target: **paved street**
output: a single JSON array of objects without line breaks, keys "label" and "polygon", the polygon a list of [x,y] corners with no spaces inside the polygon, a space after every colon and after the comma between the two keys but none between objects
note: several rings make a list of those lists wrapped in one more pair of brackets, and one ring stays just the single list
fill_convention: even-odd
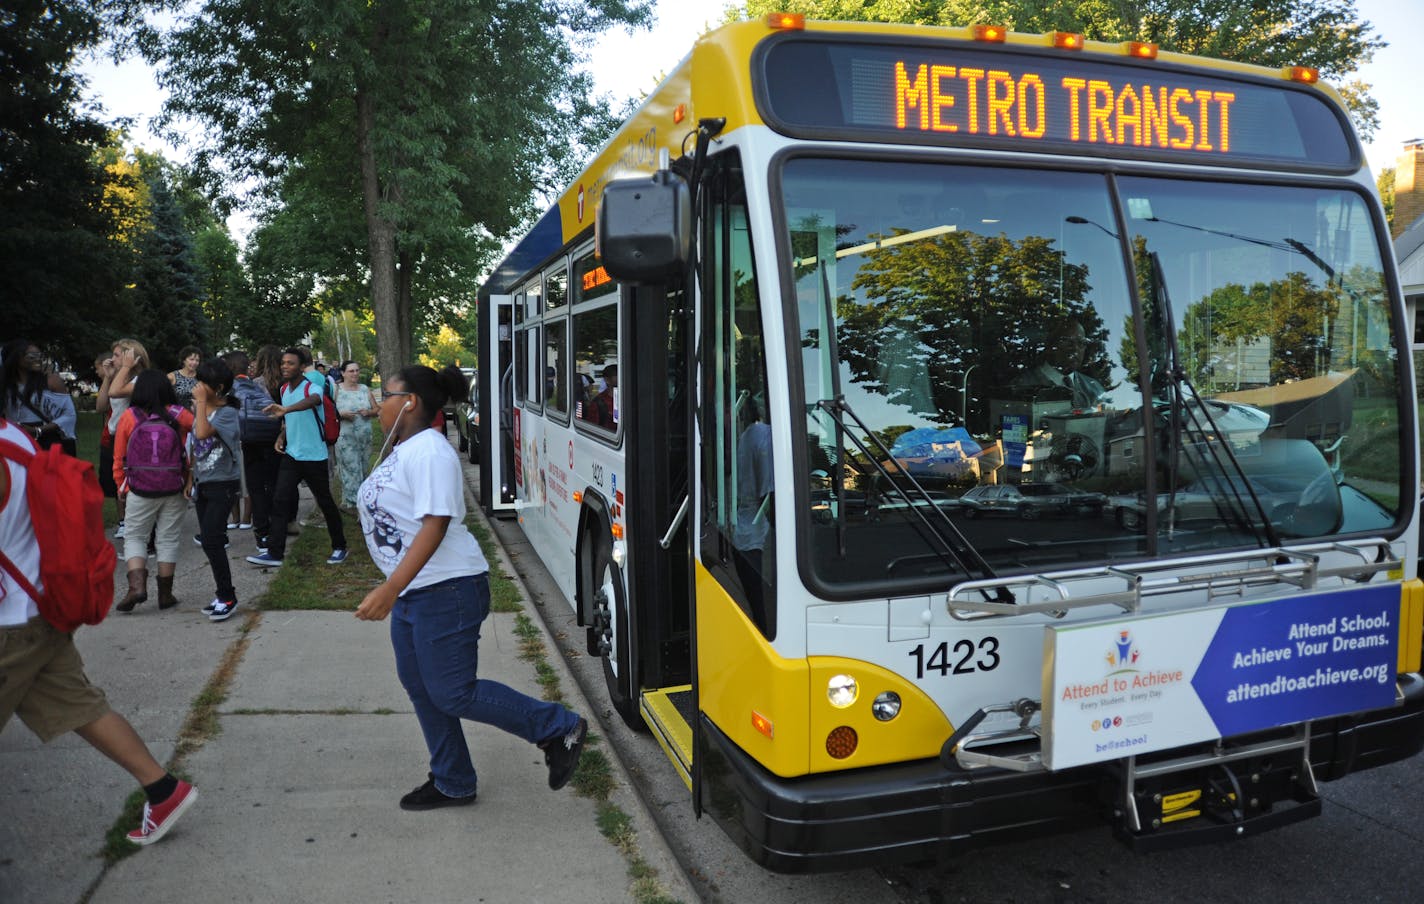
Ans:
[{"label": "paved street", "polygon": [[[187,759],[186,769],[202,797],[165,840],[106,869],[99,851],[133,784],[129,776],[71,734],[45,747],[16,719],[0,735],[0,904],[167,902],[565,901],[616,902],[630,900],[627,863],[596,827],[594,802],[566,790],[549,791],[541,752],[492,728],[466,725],[481,780],[477,805],[418,814],[398,810],[398,797],[425,780],[427,766],[420,731],[395,674],[386,626],[358,622],[347,612],[271,612],[257,618],[218,719],[220,731]],[[248,621],[242,616],[214,625],[197,611],[210,597],[212,583],[200,549],[186,545],[178,569],[179,608],[161,614],[152,602],[77,633],[89,674],[166,763],[191,704]],[[533,665],[518,659],[513,614],[496,614],[489,619],[481,645],[481,672],[537,696]],[[675,899],[696,900],[636,797],[623,781],[611,800],[632,816],[642,854]],[[235,560],[240,600],[258,595],[269,577]],[[563,692],[575,709],[590,711],[576,684],[564,674]],[[230,555],[239,560],[251,552],[251,535],[234,533]]]}]

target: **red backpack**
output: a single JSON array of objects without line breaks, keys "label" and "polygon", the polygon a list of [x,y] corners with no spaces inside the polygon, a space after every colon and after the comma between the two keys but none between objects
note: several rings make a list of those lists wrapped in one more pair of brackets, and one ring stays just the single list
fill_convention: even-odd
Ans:
[{"label": "red backpack", "polygon": [[8,441],[0,440],[0,457],[17,462],[26,470],[26,496],[40,555],[40,579],[45,591],[40,594],[7,556],[0,552],[0,564],[37,603],[41,615],[56,629],[67,634],[83,624],[96,625],[107,615],[114,598],[113,578],[117,554],[105,534],[102,518],[103,494],[91,463],[65,454],[58,445],[34,452]]},{"label": "red backpack", "polygon": [[[340,435],[340,419],[330,381],[323,379],[323,387],[320,391],[322,404],[312,410],[313,416],[317,418],[319,433],[326,446],[331,447],[335,445]],[[309,396],[312,391],[312,382],[303,377],[299,378],[305,384],[304,397]],[[289,388],[292,384],[288,384],[284,389]]]}]

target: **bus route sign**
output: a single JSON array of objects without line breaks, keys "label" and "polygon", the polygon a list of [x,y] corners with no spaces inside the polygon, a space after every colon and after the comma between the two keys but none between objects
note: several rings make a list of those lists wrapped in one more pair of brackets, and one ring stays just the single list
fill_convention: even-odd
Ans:
[{"label": "bus route sign", "polygon": [[1053,770],[1121,758],[1268,728],[1390,706],[1394,703],[1401,592],[1395,584],[1318,593],[1272,601],[1145,618],[1045,629],[1044,718],[1044,763]]},{"label": "bus route sign", "polygon": [[863,137],[870,140],[1027,150],[1048,145],[1065,152],[1234,165],[1314,165],[1327,168],[1350,167],[1357,156],[1341,114],[1317,91],[1285,83],[1077,55],[1033,53],[1019,48],[993,49],[948,42],[887,43],[791,37],[770,45],[761,57],[759,101],[770,125],[791,135],[814,138]]}]

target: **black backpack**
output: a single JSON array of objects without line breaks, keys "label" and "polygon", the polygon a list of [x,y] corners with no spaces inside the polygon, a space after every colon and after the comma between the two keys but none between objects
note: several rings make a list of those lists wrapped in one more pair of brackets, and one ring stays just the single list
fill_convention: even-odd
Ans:
[{"label": "black backpack", "polygon": [[282,423],[281,418],[272,418],[262,412],[265,407],[274,404],[274,400],[263,386],[250,379],[239,379],[234,382],[233,394],[238,401],[239,429],[241,443],[274,443],[280,432]]}]

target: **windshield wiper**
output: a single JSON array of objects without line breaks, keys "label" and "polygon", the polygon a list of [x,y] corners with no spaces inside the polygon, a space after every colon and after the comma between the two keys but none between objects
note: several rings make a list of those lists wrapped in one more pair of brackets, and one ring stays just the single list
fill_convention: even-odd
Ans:
[{"label": "windshield wiper", "polygon": [[[815,406],[832,417],[841,433],[855,445],[857,450],[871,462],[878,474],[904,501],[908,512],[918,519],[925,530],[939,542],[941,558],[965,575],[988,579],[997,577],[991,566],[959,530],[935,500],[910,472],[902,468],[897,468],[898,475],[915,491],[914,499],[903,485],[892,476],[880,459],[893,460],[893,455],[883,442],[865,423],[843,397],[819,400]],[[875,453],[852,431],[846,428],[844,416],[848,416],[875,446]],[[996,592],[997,601],[1011,603],[1015,600],[1008,589],[1000,587]],[[939,527],[930,521],[921,508],[932,509],[938,517]]]},{"label": "windshield wiper", "polygon": [[[1242,488],[1259,518],[1268,546],[1280,546],[1280,541],[1269,516],[1231,446],[1230,440],[1219,429],[1209,410],[1209,403],[1200,396],[1182,364],[1171,302],[1160,255],[1154,251],[1149,253],[1151,273],[1155,285],[1154,302],[1158,305],[1168,350],[1169,384],[1168,388],[1170,457],[1168,464],[1169,483],[1168,504],[1169,529],[1174,526],[1179,454],[1182,449],[1182,412],[1186,413],[1196,434],[1203,438],[1204,456],[1209,454],[1214,468],[1207,468],[1211,483],[1217,491],[1224,484],[1234,498],[1237,507],[1231,512],[1242,515],[1241,522],[1250,529],[1260,545],[1263,540],[1246,508]],[[1225,476],[1227,463],[1241,484]],[[1191,395],[1191,403],[1183,401],[1183,386]],[[1202,419],[1211,430],[1202,430]]]}]

